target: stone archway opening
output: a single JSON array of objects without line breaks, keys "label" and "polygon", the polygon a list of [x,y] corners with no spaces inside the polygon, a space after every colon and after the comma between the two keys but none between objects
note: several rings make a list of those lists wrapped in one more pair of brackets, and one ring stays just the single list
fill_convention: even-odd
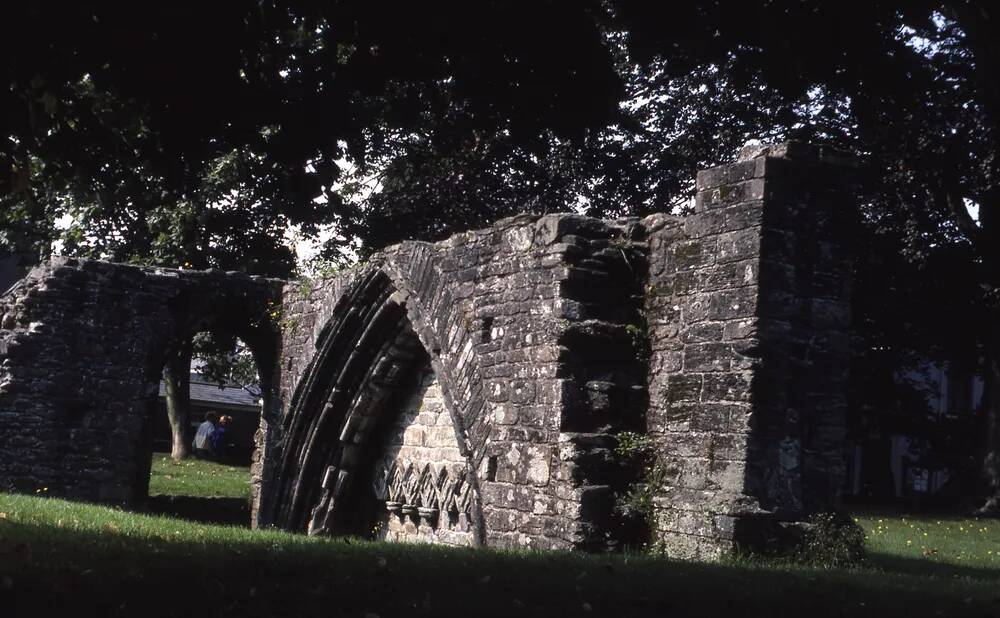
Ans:
[{"label": "stone archway opening", "polygon": [[345,302],[338,305],[318,335],[317,354],[290,403],[298,412],[282,430],[283,454],[277,486],[270,488],[272,497],[280,497],[276,519],[284,527],[316,534],[344,534],[398,541],[430,541],[466,545],[476,543],[476,491],[462,428],[444,387],[441,369],[410,319],[409,295],[396,289],[384,272],[374,271],[359,280]]},{"label": "stone archway opening", "polygon": [[280,307],[282,282],[238,273],[162,269],[56,257],[32,270],[21,282],[0,296],[0,352],[5,364],[0,373],[0,416],[19,421],[0,423],[0,443],[5,444],[0,462],[0,488],[24,492],[46,486],[49,495],[118,505],[127,508],[143,508],[147,503],[155,414],[163,368],[169,356],[198,331],[228,332],[246,343],[260,372],[263,409],[272,410],[279,404],[271,389],[278,375],[275,359],[280,345],[275,307]]},{"label": "stone archway opening", "polygon": [[[211,300],[200,294],[205,290],[190,289],[175,296],[166,303],[170,328],[160,328],[154,344],[146,349],[143,362],[142,413],[137,415],[139,439],[131,444],[136,473],[132,486],[131,503],[148,511],[209,522],[249,526],[251,522],[251,464],[255,454],[255,437],[265,410],[276,404],[271,387],[275,373],[276,325],[270,315],[276,302],[274,298],[243,293],[222,294]],[[208,439],[194,443],[198,429],[211,418]]]},{"label": "stone archway opening", "polygon": [[248,345],[238,337],[223,339],[203,330],[193,337],[190,345],[180,346],[180,358],[168,352],[152,413],[152,441],[148,498],[147,503],[151,509],[178,513],[196,518],[245,525],[249,524],[250,468],[254,447],[254,435],[260,424],[263,400],[259,368]]}]

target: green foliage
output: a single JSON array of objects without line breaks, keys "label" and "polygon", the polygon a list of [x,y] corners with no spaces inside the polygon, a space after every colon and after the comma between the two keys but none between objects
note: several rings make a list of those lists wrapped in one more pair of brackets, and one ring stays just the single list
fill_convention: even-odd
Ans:
[{"label": "green foliage", "polygon": [[205,377],[222,385],[238,385],[245,388],[254,388],[260,385],[256,362],[250,349],[232,333],[217,332],[211,333],[203,332],[195,335],[193,342],[193,357],[200,362],[199,372]]},{"label": "green foliage", "polygon": [[839,568],[860,565],[866,558],[865,542],[866,536],[864,529],[848,516],[840,513],[827,512],[816,514],[810,517],[799,546],[796,551],[795,559],[804,564],[829,568]]},{"label": "green foliage", "polygon": [[309,276],[303,279],[322,280],[334,276],[343,270],[343,265],[340,261],[326,260],[319,256],[308,261],[306,266]]},{"label": "green foliage", "polygon": [[[309,297],[316,288],[317,284],[321,283],[326,279],[334,276],[343,270],[344,263],[342,259],[328,259],[321,254],[308,259],[303,265],[302,273],[296,280],[298,287],[298,292],[301,297]],[[354,267],[359,267],[361,263],[356,263]]]},{"label": "green foliage", "polygon": [[649,361],[652,353],[647,324],[645,320],[645,313],[640,311],[643,321],[637,324],[629,324],[625,325],[625,329],[630,338],[633,349],[640,364],[646,365]]},{"label": "green foliage", "polygon": [[627,324],[625,327],[626,332],[634,339],[639,339],[646,336],[646,329],[642,325],[632,324]]},{"label": "green foliage", "polygon": [[[404,238],[434,239],[514,213],[577,209],[599,217],[688,208],[696,169],[725,160],[750,139],[808,138],[874,153],[870,223],[907,238],[914,255],[965,240],[950,221],[942,191],[983,202],[996,180],[997,88],[987,68],[995,65],[996,20],[973,8],[978,2],[867,3],[863,9],[813,1],[797,4],[752,2],[733,9],[587,2],[538,6],[527,23],[518,7],[507,3],[396,8],[392,17],[362,3],[223,4],[209,8],[166,5],[141,12],[83,5],[60,11],[5,7],[5,22],[19,25],[0,40],[0,54],[17,68],[0,94],[0,183],[13,189],[0,197],[0,243],[46,250],[58,238],[70,253],[287,275],[293,263],[281,240],[292,229],[311,239],[324,227],[335,230],[323,254],[332,256],[360,241],[362,256]],[[857,36],[831,36],[831,23]],[[788,49],[800,60],[788,66]]]},{"label": "green foliage", "polygon": [[264,317],[271,325],[276,327],[279,326],[283,319],[283,302],[279,300],[268,300],[264,309]]},{"label": "green foliage", "polygon": [[659,457],[655,443],[649,435],[631,432],[622,432],[617,435],[618,443],[615,453],[621,465],[636,472],[637,480],[622,494],[618,496],[616,507],[618,512],[627,517],[639,517],[649,525],[654,515],[654,497],[662,490],[667,474],[666,468]]},{"label": "green foliage", "polygon": [[282,332],[285,332],[293,330],[297,328],[300,322],[297,317],[286,316],[281,318],[278,324],[279,327]]}]

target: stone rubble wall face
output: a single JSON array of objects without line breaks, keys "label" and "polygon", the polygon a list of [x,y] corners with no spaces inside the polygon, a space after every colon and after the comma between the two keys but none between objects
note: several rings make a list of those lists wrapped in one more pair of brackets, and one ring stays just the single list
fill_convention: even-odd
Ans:
[{"label": "stone rubble wall face", "polygon": [[747,354],[757,346],[760,220],[763,209],[761,178],[744,193],[722,196],[710,193],[715,187],[705,186],[707,176],[699,176],[698,210],[684,219],[656,215],[645,220],[649,230],[650,266],[646,303],[652,353],[649,370],[650,405],[647,414],[647,431],[655,441],[666,474],[665,485],[656,497],[655,536],[672,556],[713,558],[727,549],[733,537],[735,520],[752,502],[744,495],[748,440],[753,409],[750,395],[756,360]]},{"label": "stone rubble wall face", "polygon": [[853,168],[832,164],[808,150],[797,159],[792,151],[787,158],[767,158],[765,172],[768,190],[761,235],[761,263],[759,303],[760,368],[755,377],[753,400],[757,420],[748,449],[750,465],[747,476],[747,491],[758,497],[762,508],[791,520],[835,505],[846,474],[843,451],[845,445],[850,321],[851,233],[855,214],[849,198]]},{"label": "stone rubble wall face", "polygon": [[[378,255],[367,268],[379,268],[390,274],[396,285],[411,295],[406,306],[413,326],[430,353],[451,374],[450,395],[465,431],[466,453],[477,477],[487,543],[513,546],[572,547],[578,533],[579,503],[573,491],[553,481],[560,445],[560,411],[564,380],[559,375],[561,319],[557,316],[559,284],[566,274],[562,256],[564,249],[536,217],[514,217],[486,230],[464,233],[438,244],[406,243]],[[289,402],[315,348],[315,339],[358,273],[348,272],[307,287],[304,298],[301,286],[288,286],[284,310],[286,330],[282,354],[281,400]],[[269,419],[270,429],[258,435],[266,449],[269,432],[283,421]],[[271,471],[263,464],[258,468],[265,484]],[[270,447],[279,453],[280,441],[272,435]],[[264,512],[259,523],[268,523]]]}]

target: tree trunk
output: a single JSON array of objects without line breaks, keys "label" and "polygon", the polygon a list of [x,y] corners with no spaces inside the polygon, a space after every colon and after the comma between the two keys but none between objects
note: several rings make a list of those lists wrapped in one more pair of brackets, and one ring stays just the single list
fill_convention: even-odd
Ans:
[{"label": "tree trunk", "polygon": [[163,373],[165,388],[167,414],[172,436],[171,458],[177,462],[190,456],[190,449],[188,431],[190,416],[190,367],[192,352],[191,342],[186,342],[181,348],[171,355],[166,364]]}]

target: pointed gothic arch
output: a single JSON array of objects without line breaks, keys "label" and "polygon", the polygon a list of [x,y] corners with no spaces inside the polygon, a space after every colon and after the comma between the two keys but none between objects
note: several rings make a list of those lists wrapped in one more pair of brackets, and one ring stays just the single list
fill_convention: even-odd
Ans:
[{"label": "pointed gothic arch", "polygon": [[[315,353],[297,383],[281,425],[281,454],[269,493],[273,523],[285,528],[320,533],[364,533],[372,517],[364,515],[364,494],[378,495],[393,510],[437,516],[437,512],[468,519],[476,544],[485,541],[476,471],[483,457],[488,427],[470,332],[459,317],[450,289],[439,281],[440,274],[425,244],[409,243],[399,255],[391,254],[354,276],[315,338]],[[399,462],[379,461],[379,449],[384,448],[384,437],[421,371],[429,371],[438,383],[463,465],[437,463],[403,467]]]}]

